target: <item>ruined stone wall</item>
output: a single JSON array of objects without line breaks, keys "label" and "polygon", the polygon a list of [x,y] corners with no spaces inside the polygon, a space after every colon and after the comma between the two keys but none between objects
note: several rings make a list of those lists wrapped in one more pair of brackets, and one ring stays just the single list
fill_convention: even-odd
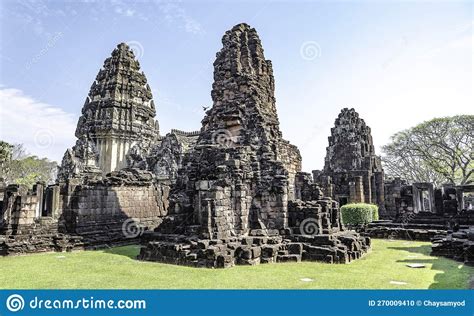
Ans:
[{"label": "ruined stone wall", "polygon": [[169,182],[154,182],[152,175],[146,171],[125,169],[121,171],[112,173],[103,180],[96,182],[83,182],[76,179],[71,179],[65,183],[44,187],[36,185],[33,192],[22,195],[18,191],[18,186],[12,185],[5,191],[5,201],[0,218],[0,253],[9,254],[49,251],[60,251],[69,249],[86,248],[123,243],[128,242],[137,237],[145,230],[155,228],[160,224],[168,209]]},{"label": "ruined stone wall", "polygon": [[385,199],[386,218],[395,218],[401,214],[406,213],[413,212],[413,194],[411,188],[408,187],[407,183],[399,178],[384,181]]},{"label": "ruined stone wall", "polygon": [[114,179],[115,174],[113,172],[106,182],[102,183],[76,184],[68,183],[61,186],[61,205],[62,213],[59,220],[59,224],[63,228],[63,232],[82,236],[90,243],[111,243],[128,238],[124,222],[131,218],[134,222],[130,225],[140,226],[139,229],[154,229],[162,222],[162,218],[167,214],[168,204],[168,197],[170,188],[168,183],[145,181],[133,183],[124,183],[122,178]]},{"label": "ruined stone wall", "polygon": [[0,212],[0,255],[5,255],[31,253],[50,251],[60,251],[74,248],[73,243],[71,244],[68,239],[58,233],[58,221],[50,217],[41,217],[41,213],[43,206],[49,203],[43,203],[43,186],[37,183],[33,190],[22,194],[19,190],[19,185],[10,185],[5,189],[3,206]]},{"label": "ruined stone wall", "polygon": [[296,176],[298,172],[301,172],[302,165],[302,160],[301,155],[299,150],[296,146],[291,144],[287,140],[282,140],[279,146],[280,150],[277,159],[282,162],[284,166],[288,173],[288,199],[291,200],[295,199],[295,186]]},{"label": "ruined stone wall", "polygon": [[463,262],[468,265],[474,265],[474,228],[472,225],[471,227],[463,229],[453,232],[449,232],[448,235],[439,235],[432,239],[432,255],[437,256],[442,256],[454,259]]},{"label": "ruined stone wall", "polygon": [[28,231],[38,223],[44,203],[44,183],[38,183],[32,187],[33,189],[22,194],[18,185],[13,184],[6,187],[4,193],[2,209],[0,211],[0,234],[10,233],[21,234]]},{"label": "ruined stone wall", "polygon": [[193,132],[183,132],[172,128],[171,132],[162,137],[159,137],[157,141],[153,146],[149,154],[146,158],[146,169],[152,172],[158,180],[170,181],[171,183],[175,183],[178,175],[178,170],[183,167],[182,163],[185,155],[190,153],[194,148],[199,136],[199,131]]},{"label": "ruined stone wall", "polygon": [[427,212],[440,215],[447,214],[453,215],[458,213],[456,196],[457,190],[451,186],[445,186],[436,189],[432,183],[414,183],[408,184],[406,181],[399,178],[384,181],[386,218],[396,218],[408,214],[414,214],[422,212]]}]

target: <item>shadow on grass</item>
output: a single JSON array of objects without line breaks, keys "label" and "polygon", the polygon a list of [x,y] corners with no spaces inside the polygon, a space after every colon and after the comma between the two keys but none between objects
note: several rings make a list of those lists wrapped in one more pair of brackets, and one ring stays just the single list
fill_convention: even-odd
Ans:
[{"label": "shadow on grass", "polygon": [[141,246],[139,245],[128,245],[124,246],[120,246],[102,250],[104,253],[108,254],[124,256],[134,260],[136,260],[138,255],[140,251]]},{"label": "shadow on grass", "polygon": [[[473,269],[465,265],[461,262],[456,261],[452,259],[441,257],[437,257],[432,259],[421,259],[412,258],[414,259],[396,260],[399,262],[407,264],[414,263],[427,264],[425,265],[432,264],[431,269],[434,270],[439,271],[434,278],[434,282],[429,287],[429,289],[446,289],[459,288],[460,284],[463,288],[467,288],[470,276],[472,277]],[[421,254],[423,255],[430,256],[431,250],[431,245],[423,245],[416,247],[389,247],[389,249],[408,251],[408,252]]]}]

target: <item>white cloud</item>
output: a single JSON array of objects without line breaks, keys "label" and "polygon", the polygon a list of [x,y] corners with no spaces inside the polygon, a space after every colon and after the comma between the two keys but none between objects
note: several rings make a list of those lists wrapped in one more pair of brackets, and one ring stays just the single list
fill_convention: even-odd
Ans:
[{"label": "white cloud", "polygon": [[77,118],[58,107],[37,101],[20,90],[11,88],[0,87],[0,139],[12,143],[22,143],[30,153],[42,157],[47,157],[53,160],[60,162],[66,149],[72,146],[76,140],[74,135]]},{"label": "white cloud", "polygon": [[451,35],[449,40],[441,44],[436,47],[431,49],[425,54],[419,58],[423,59],[435,57],[445,52],[449,51],[453,49],[463,49],[471,51],[474,43],[474,36],[473,29],[474,21],[458,25],[454,29],[449,32]]},{"label": "white cloud", "polygon": [[164,14],[165,21],[166,21],[170,24],[176,24],[183,28],[186,32],[194,34],[200,34],[205,33],[200,23],[187,14],[187,12],[181,7],[173,3],[166,3],[159,6],[160,11]]},{"label": "white cloud", "polygon": [[[126,1],[114,0],[110,1],[110,5],[114,6],[114,12],[119,15],[128,18],[136,18],[143,21],[148,21],[148,17],[143,13],[131,8],[130,5],[133,5],[133,1],[132,3]],[[104,1],[105,5],[102,9],[103,12],[109,10],[108,3]]]}]

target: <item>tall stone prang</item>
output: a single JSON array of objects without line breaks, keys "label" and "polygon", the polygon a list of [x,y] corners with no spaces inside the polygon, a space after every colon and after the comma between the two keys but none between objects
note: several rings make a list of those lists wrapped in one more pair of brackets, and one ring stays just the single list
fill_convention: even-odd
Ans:
[{"label": "tall stone prang", "polygon": [[293,159],[287,159],[289,164],[296,164],[295,169],[299,171],[300,158],[298,149],[283,141],[276,110],[274,94],[274,82],[271,61],[265,60],[261,43],[255,30],[244,24],[239,24],[223,36],[223,48],[217,55],[214,65],[214,81],[212,93],[213,106],[207,113],[202,122],[203,126],[194,151],[190,156],[184,174],[178,181],[175,193],[171,198],[170,209],[179,220],[196,228],[202,236],[209,238],[221,238],[246,234],[253,229],[278,229],[286,227],[287,222],[286,213],[290,182],[289,168],[281,158],[291,156]]},{"label": "tall stone prang", "polygon": [[[127,167],[127,155],[145,155],[159,133],[157,123],[154,118],[156,113],[151,91],[144,73],[140,71],[140,64],[135,58],[133,51],[125,44],[121,43],[114,50],[111,57],[106,59],[103,67],[99,72],[91,88],[82,110],[82,114],[78,122],[75,135],[82,143],[77,145],[72,150],[77,152],[83,143],[92,148],[96,155],[95,164],[104,174]],[[81,160],[76,153],[66,153],[66,155],[79,158],[79,162],[88,165],[94,165],[94,159],[89,159],[88,163]],[[72,159],[65,158],[67,163]]]},{"label": "tall stone prang", "polygon": [[[340,220],[338,202],[323,196],[319,187],[308,179],[308,175],[301,173],[301,158],[298,149],[282,138],[276,108],[274,93],[275,86],[271,62],[265,59],[261,42],[255,30],[246,24],[240,24],[226,32],[222,40],[223,48],[217,54],[214,64],[214,82],[212,92],[213,106],[202,121],[202,127],[192,150],[185,151],[182,160],[173,158],[179,168],[169,198],[168,214],[155,232],[146,232],[141,239],[147,243],[140,253],[139,259],[203,267],[227,267],[237,264],[252,264],[289,261],[314,260],[343,263],[360,257],[370,246],[370,239],[345,231]],[[164,157],[180,157],[180,151],[166,155],[162,154],[168,146],[161,146],[157,151],[158,162]],[[168,169],[160,167],[165,175]]]},{"label": "tall stone prang", "polygon": [[382,214],[384,211],[384,174],[380,157],[375,154],[375,152],[370,128],[354,109],[344,108],[335,121],[335,125],[331,130],[331,136],[328,138],[329,142],[325,159],[324,171],[312,171],[317,181],[325,184],[327,192],[332,192],[332,196],[342,205],[349,203],[370,203],[378,205]]}]

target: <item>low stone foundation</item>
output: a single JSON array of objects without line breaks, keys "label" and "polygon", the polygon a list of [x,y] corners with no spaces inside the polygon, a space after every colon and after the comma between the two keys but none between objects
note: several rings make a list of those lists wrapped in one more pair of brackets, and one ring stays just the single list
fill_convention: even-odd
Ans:
[{"label": "low stone foundation", "polygon": [[385,227],[381,226],[379,227],[370,227],[362,230],[363,234],[372,237],[370,238],[391,239],[411,240],[422,241],[431,241],[433,238],[441,236],[446,236],[447,233],[446,230],[428,229],[407,228],[403,227]]},{"label": "low stone foundation", "polygon": [[146,246],[140,252],[138,259],[142,260],[205,268],[227,268],[236,265],[254,265],[262,263],[291,262],[299,262],[303,260],[314,261],[320,261],[330,263],[346,263],[359,258],[370,249],[370,239],[353,232],[347,231],[333,234],[310,236],[299,235],[287,236],[253,236],[212,240],[206,240],[178,235],[166,235],[155,233],[146,233],[141,237]]},{"label": "low stone foundation", "polygon": [[86,248],[81,236],[73,236],[62,234],[44,234],[42,235],[4,235],[0,236],[0,256],[13,255],[18,255],[35,253],[46,252],[60,252],[76,250],[83,250]]},{"label": "low stone foundation", "polygon": [[441,256],[447,257],[456,260],[464,262],[465,264],[474,265],[474,226],[472,226],[468,229],[463,229],[456,232],[452,232],[447,235],[448,236],[435,238],[434,237],[432,247],[432,255]]},{"label": "low stone foundation", "polygon": [[394,239],[405,239],[421,241],[431,241],[436,238],[438,239],[447,236],[448,231],[453,231],[460,229],[466,229],[474,224],[474,212],[466,210],[458,214],[450,215],[446,214],[443,216],[427,212],[421,212],[416,214],[412,213],[405,214],[394,220],[381,220],[372,222],[364,227],[358,227],[356,230],[362,234],[375,238]]}]

